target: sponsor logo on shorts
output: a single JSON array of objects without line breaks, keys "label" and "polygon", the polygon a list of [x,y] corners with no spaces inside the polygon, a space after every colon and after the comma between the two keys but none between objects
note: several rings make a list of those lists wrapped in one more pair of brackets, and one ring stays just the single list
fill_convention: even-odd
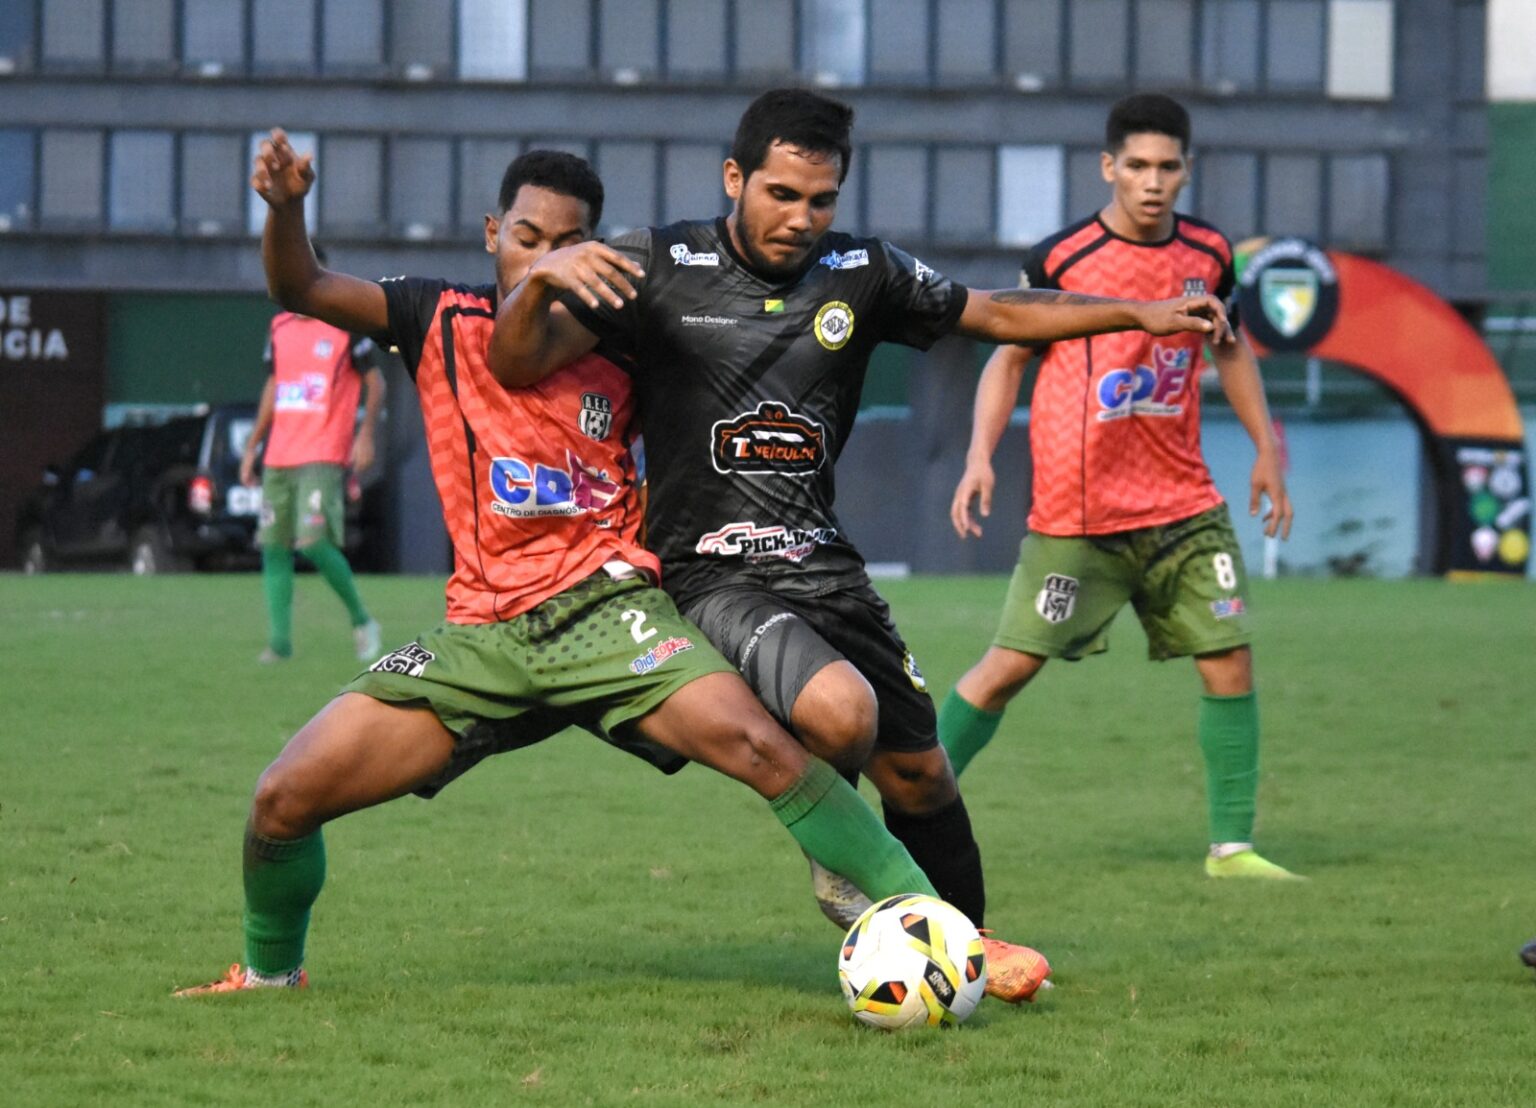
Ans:
[{"label": "sponsor logo on shorts", "polygon": [[775,626],[781,623],[798,617],[793,612],[778,612],[755,627],[752,635],[744,646],[739,663],[739,668],[744,668],[759,645],[764,635]]},{"label": "sponsor logo on shorts", "polygon": [[490,506],[494,513],[515,518],[528,518],[542,516],[573,516],[604,510],[621,495],[623,487],[611,479],[607,471],[586,466],[575,454],[567,449],[565,468],[508,457],[492,458],[489,475],[490,488],[495,499]]},{"label": "sponsor logo on shorts", "polygon": [[686,243],[678,243],[671,246],[669,253],[676,265],[718,267],[720,262],[718,253],[714,252],[693,253]]},{"label": "sponsor logo on shorts", "polygon": [[656,669],[674,655],[695,648],[690,639],[682,637],[671,637],[655,645],[629,664],[630,671],[638,675],[643,675]]},{"label": "sponsor logo on shorts", "polygon": [[1151,365],[1140,365],[1132,369],[1114,369],[1104,375],[1096,389],[1100,408],[1096,419],[1106,421],[1136,416],[1168,417],[1180,415],[1185,409],[1179,400],[1193,380],[1193,351],[1187,347],[1176,347],[1153,343]]},{"label": "sponsor logo on shorts", "polygon": [[738,324],[737,318],[703,314],[684,314],[679,317],[682,324],[689,327],[732,327]]},{"label": "sponsor logo on shorts", "polygon": [[603,394],[587,392],[583,394],[581,400],[581,412],[579,418],[579,428],[587,437],[600,442],[606,438],[610,432],[612,424],[612,401]]},{"label": "sponsor logo on shorts", "polygon": [[838,532],[833,528],[800,529],[776,525],[761,527],[750,521],[732,522],[700,538],[695,548],[697,553],[726,557],[741,557],[751,564],[780,558],[799,563],[811,555],[818,545],[831,542]]},{"label": "sponsor logo on shorts", "polygon": [[920,692],[927,692],[926,680],[910,650],[904,652],[903,661],[903,669],[915,689]]},{"label": "sponsor logo on shorts", "polygon": [[829,301],[818,310],[814,322],[814,332],[819,343],[828,350],[835,351],[846,345],[853,333],[855,318],[853,310],[847,303],[840,301]]},{"label": "sponsor logo on shorts", "polygon": [[1241,617],[1246,613],[1244,600],[1240,596],[1211,600],[1210,605],[1214,617],[1218,620]]},{"label": "sponsor logo on shorts", "polygon": [[742,473],[754,474],[767,473],[797,476],[813,473],[821,467],[825,458],[823,429],[820,424],[793,411],[782,402],[765,401],[754,410],[715,423],[712,428],[712,461],[716,471],[723,474]]},{"label": "sponsor logo on shorts", "polygon": [[1057,574],[1050,574],[1045,578],[1044,586],[1037,596],[1035,606],[1037,613],[1049,623],[1061,623],[1070,618],[1075,606],[1075,599],[1079,589],[1079,580],[1069,576]]},{"label": "sponsor logo on shorts", "polygon": [[427,664],[433,661],[436,657],[434,653],[413,642],[382,657],[370,667],[370,672],[398,674],[413,677],[421,677]]},{"label": "sponsor logo on shorts", "polygon": [[824,265],[833,270],[844,270],[868,266],[870,262],[868,250],[861,248],[842,253],[833,250],[819,259],[819,264]]}]

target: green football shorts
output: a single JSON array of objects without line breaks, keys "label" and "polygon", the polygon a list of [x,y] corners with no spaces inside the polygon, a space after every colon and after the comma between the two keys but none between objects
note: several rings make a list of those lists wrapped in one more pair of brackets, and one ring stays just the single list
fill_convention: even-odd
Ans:
[{"label": "green football shorts", "polygon": [[736,671],[676,609],[669,596],[640,577],[617,581],[601,570],[531,610],[504,622],[481,624],[444,623],[385,656],[343,688],[389,703],[429,707],[455,737],[454,756],[442,774],[416,792],[429,797],[488,756],[533,745],[570,726],[580,727],[671,774],[687,763],[682,757],[642,738],[631,725],[685,685],[705,674]]},{"label": "green football shorts", "polygon": [[1148,637],[1149,656],[1155,660],[1220,652],[1250,643],[1246,572],[1225,504],[1178,522],[1101,536],[1063,537],[1032,533],[1024,538],[994,642],[997,646],[1047,657],[1073,660],[1107,650],[1107,631],[1119,610],[1130,601]]},{"label": "green football shorts", "polygon": [[292,467],[266,467],[263,472],[260,523],[257,540],[259,545],[302,546],[326,539],[339,548],[345,545],[345,467],[328,463],[315,463]]}]

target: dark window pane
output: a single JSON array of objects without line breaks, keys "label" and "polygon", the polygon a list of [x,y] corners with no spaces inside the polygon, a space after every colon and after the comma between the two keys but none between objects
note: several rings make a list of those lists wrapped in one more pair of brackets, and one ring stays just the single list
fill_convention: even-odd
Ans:
[{"label": "dark window pane", "polygon": [[1053,233],[1063,225],[1063,197],[1064,153],[1061,147],[1038,145],[1024,146],[1001,146],[998,151],[998,219],[997,238],[1000,243],[1012,245],[1030,244]]},{"label": "dark window pane", "polygon": [[1263,233],[1274,235],[1295,235],[1315,239],[1321,236],[1321,167],[1319,159],[1312,155],[1271,154],[1266,159]]},{"label": "dark window pane", "polygon": [[795,8],[794,0],[735,0],[736,32],[734,48],[736,74],[745,81],[757,81],[786,77],[794,74]]},{"label": "dark window pane", "polygon": [[1237,241],[1257,233],[1258,167],[1256,155],[1247,153],[1211,153],[1200,156],[1192,170],[1199,187],[1199,216],[1217,226],[1230,240]]},{"label": "dark window pane", "polygon": [[669,75],[677,79],[718,78],[727,73],[726,26],[727,5],[721,0],[668,0],[667,67]]},{"label": "dark window pane", "polygon": [[935,174],[934,236],[942,240],[975,243],[992,240],[994,207],[992,189],[994,180],[993,151],[989,148],[959,148],[941,147],[936,151]]},{"label": "dark window pane", "polygon": [[[1458,257],[1483,258],[1487,250],[1486,186],[1488,175],[1487,159],[1479,155],[1463,155],[1456,158],[1454,165],[1454,182],[1452,201],[1454,205],[1452,251]],[[1383,233],[1383,246],[1387,236]]]},{"label": "dark window pane", "polygon": [[868,79],[873,82],[916,84],[926,84],[928,79],[929,6],[925,0],[869,0],[870,15],[868,32],[870,55]]},{"label": "dark window pane", "polygon": [[183,138],[180,207],[183,231],[194,234],[229,234],[238,232],[246,202],[248,167],[244,156],[245,144],[241,136],[225,134],[185,134]]},{"label": "dark window pane", "polygon": [[877,145],[869,147],[866,178],[868,201],[867,224],[875,234],[896,240],[926,237],[928,188],[927,169],[927,149],[917,146]]},{"label": "dark window pane", "polygon": [[0,232],[29,227],[32,223],[35,185],[34,138],[32,132],[21,130],[0,130],[0,165],[6,166],[6,171],[0,174]]},{"label": "dark window pane", "polygon": [[462,231],[479,233],[483,227],[483,217],[487,214],[500,214],[497,210],[500,183],[509,164],[520,152],[518,140],[511,138],[481,139],[462,139],[459,146],[457,213],[457,223]]},{"label": "dark window pane", "polygon": [[244,66],[245,42],[245,23],[240,0],[182,0],[183,33],[182,37],[183,69],[212,77],[241,72]]},{"label": "dark window pane", "polygon": [[175,156],[173,136],[167,132],[141,131],[122,131],[112,134],[110,147],[109,224],[113,230],[155,231],[175,230],[173,211]]},{"label": "dark window pane", "polygon": [[1136,71],[1139,82],[1171,88],[1187,87],[1194,82],[1194,0],[1139,0],[1136,11]]},{"label": "dark window pane", "polygon": [[390,223],[394,232],[410,239],[428,239],[444,234],[450,228],[451,148],[448,140],[431,138],[397,138],[391,144],[389,159],[390,189]]},{"label": "dark window pane", "polygon": [[600,50],[600,68],[603,73],[621,84],[654,78],[659,71],[660,16],[658,0],[604,0],[601,5]]},{"label": "dark window pane", "polygon": [[1101,154],[1100,150],[1078,148],[1068,152],[1066,162],[1067,185],[1066,192],[1066,220],[1070,222],[1087,216],[1101,209],[1109,200],[1110,186],[1103,181],[1101,170]]},{"label": "dark window pane", "polygon": [[102,133],[97,131],[48,130],[42,136],[40,215],[42,223],[59,226],[90,227],[99,225],[102,213]]},{"label": "dark window pane", "polygon": [[524,80],[527,74],[526,8],[521,4],[510,4],[500,0],[459,0],[459,75],[467,79],[490,80]]},{"label": "dark window pane", "polygon": [[1266,46],[1265,51],[1269,88],[1277,90],[1319,90],[1323,87],[1324,69],[1324,25],[1325,11],[1323,0],[1271,0],[1266,23]]},{"label": "dark window pane", "polygon": [[44,66],[55,69],[92,70],[101,69],[104,60],[105,34],[105,0],[48,0],[42,6],[42,50]]},{"label": "dark window pane", "polygon": [[1333,157],[1329,167],[1329,243],[1343,248],[1382,249],[1387,245],[1387,214],[1390,207],[1388,161],[1383,154]]},{"label": "dark window pane", "polygon": [[253,34],[253,66],[258,72],[291,74],[312,73],[316,67],[315,32],[315,0],[260,0],[251,7]]},{"label": "dark window pane", "polygon": [[531,0],[530,31],[532,69],[535,75],[550,76],[590,75],[592,67],[592,13],[590,0]]},{"label": "dark window pane", "polygon": [[444,6],[436,0],[391,0],[390,35],[390,68],[410,80],[442,79],[453,72],[451,53],[453,25],[444,10]]},{"label": "dark window pane", "polygon": [[320,201],[320,234],[327,235],[354,233],[377,233],[384,224],[383,201],[383,176],[381,140],[373,136],[327,136],[322,142],[318,162],[322,165],[327,187]]},{"label": "dark window pane", "polygon": [[1485,94],[1487,17],[1482,5],[1465,4],[1456,8],[1456,87],[1458,95],[1467,99],[1482,99]]},{"label": "dark window pane", "polygon": [[816,83],[829,86],[862,84],[865,79],[865,55],[866,25],[864,0],[812,0],[801,9],[805,20],[803,69]]},{"label": "dark window pane", "polygon": [[1023,90],[1034,90],[1055,85],[1061,78],[1061,49],[1064,24],[1061,9],[1061,0],[1002,0],[1004,19],[1004,59],[1005,75]]},{"label": "dark window pane", "polygon": [[840,186],[838,204],[834,225],[836,229],[853,234],[863,234],[866,223],[863,210],[863,184],[868,157],[868,148],[856,146],[851,155],[849,172]]},{"label": "dark window pane", "polygon": [[937,51],[937,67],[940,80],[951,83],[968,83],[991,80],[995,75],[995,53],[994,0],[951,0],[938,6]]},{"label": "dark window pane", "polygon": [[112,20],[112,36],[113,68],[119,71],[149,71],[170,69],[176,65],[174,0],[137,0],[130,5],[120,2],[114,5]]},{"label": "dark window pane", "polygon": [[1205,3],[1202,8],[1202,85],[1219,92],[1229,92],[1257,87],[1259,10],[1257,0],[1222,0],[1218,3]]},{"label": "dark window pane", "polygon": [[624,230],[653,224],[656,219],[656,187],[657,148],[653,142],[610,141],[601,143],[598,149],[597,169],[605,184],[605,210],[603,220],[604,234],[613,234]]},{"label": "dark window pane", "polygon": [[322,65],[325,72],[333,74],[354,74],[375,72],[383,68],[384,0],[323,0],[322,17]]},{"label": "dark window pane", "polygon": [[683,219],[700,219],[712,217],[726,212],[726,201],[721,182],[721,169],[725,152],[715,144],[672,143],[664,147],[665,192],[663,222],[668,223]]},{"label": "dark window pane", "polygon": [[1075,0],[1069,5],[1070,19],[1070,44],[1069,67],[1072,83],[1079,85],[1099,85],[1118,84],[1124,81],[1127,74],[1129,38],[1127,23],[1127,0]]},{"label": "dark window pane", "polygon": [[33,40],[35,31],[34,12],[34,3],[41,0],[14,0],[14,2],[0,4],[0,76],[21,72],[31,71],[33,67]]}]

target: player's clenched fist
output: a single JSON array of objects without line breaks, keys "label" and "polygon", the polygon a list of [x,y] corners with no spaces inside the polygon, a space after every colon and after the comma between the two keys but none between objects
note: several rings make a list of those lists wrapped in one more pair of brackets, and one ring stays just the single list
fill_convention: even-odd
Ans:
[{"label": "player's clenched fist", "polygon": [[1215,342],[1224,343],[1235,340],[1224,306],[1218,298],[1208,295],[1201,295],[1142,303],[1137,310],[1141,329],[1155,335],[1167,335],[1191,331],[1210,334]]},{"label": "player's clenched fist", "polygon": [[293,148],[284,130],[276,127],[261,143],[253,162],[252,187],[270,205],[275,206],[302,199],[308,192],[316,178],[312,154],[298,155]]},{"label": "player's clenched fist", "polygon": [[527,281],[550,289],[575,292],[590,308],[597,309],[602,301],[617,309],[624,307],[624,300],[634,300],[638,294],[629,277],[644,278],[644,271],[636,262],[617,250],[595,241],[551,251],[536,262],[528,273]]}]

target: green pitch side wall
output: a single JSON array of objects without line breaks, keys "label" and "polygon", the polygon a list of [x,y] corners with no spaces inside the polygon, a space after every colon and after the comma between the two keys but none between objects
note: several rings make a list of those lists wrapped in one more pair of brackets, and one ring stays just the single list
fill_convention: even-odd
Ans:
[{"label": "green pitch side wall", "polygon": [[262,385],[262,357],[268,325],[277,308],[261,295],[114,294],[108,299],[107,402],[121,404],[169,404],[255,400]]},{"label": "green pitch side wall", "polygon": [[1536,177],[1536,103],[1506,103],[1489,105],[1490,140],[1489,145],[1490,164],[1488,188],[1488,267],[1490,283],[1496,288],[1528,290],[1536,289],[1536,198],[1530,184]]}]

